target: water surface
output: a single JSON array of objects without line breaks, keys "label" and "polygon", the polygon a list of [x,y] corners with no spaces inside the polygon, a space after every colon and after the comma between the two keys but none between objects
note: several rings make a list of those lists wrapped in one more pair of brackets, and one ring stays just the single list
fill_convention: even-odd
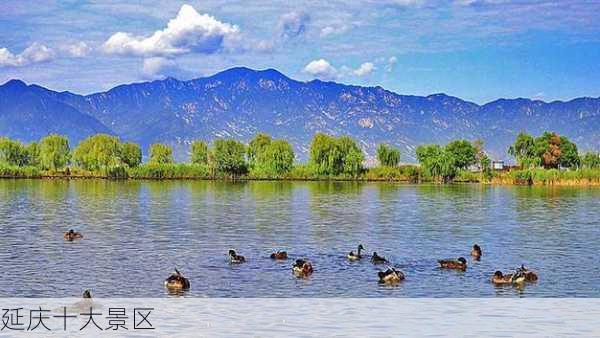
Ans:
[{"label": "water surface", "polygon": [[[600,297],[600,266],[597,261],[600,244],[600,188],[496,187],[477,185],[412,185],[388,183],[328,182],[220,182],[202,181],[0,180],[0,268],[4,276],[0,280],[0,297],[55,297],[78,296],[86,287],[102,297],[168,297],[162,282],[175,266],[191,279],[192,289],[184,295],[194,297]],[[348,262],[344,255],[359,243],[385,256],[406,274],[407,280],[395,287],[378,286],[376,273],[380,268],[367,261]],[[508,271],[524,263],[539,273],[540,280],[523,288],[495,287],[488,282],[494,270]],[[290,269],[291,261],[274,262],[267,258],[274,249],[286,249],[292,258],[305,257],[313,262],[315,273],[308,279],[293,278]],[[443,271],[436,267],[436,259],[466,256],[470,264],[467,272]],[[228,248],[234,248],[248,259],[248,264],[233,266],[225,261]],[[85,239],[71,243],[63,241],[62,233],[71,227],[83,232]],[[468,258],[472,243],[480,243],[485,254],[479,263]]]}]

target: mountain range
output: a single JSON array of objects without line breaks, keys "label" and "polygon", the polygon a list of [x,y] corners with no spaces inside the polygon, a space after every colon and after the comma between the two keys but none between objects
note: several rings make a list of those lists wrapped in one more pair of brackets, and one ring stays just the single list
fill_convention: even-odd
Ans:
[{"label": "mountain range", "polygon": [[12,80],[0,86],[0,134],[26,142],[35,141],[51,132],[67,135],[72,145],[93,133],[107,133],[141,144],[145,150],[151,143],[164,142],[173,146],[177,159],[185,159],[191,141],[198,139],[211,140],[222,136],[248,141],[258,132],[266,132],[277,138],[285,138],[293,144],[300,160],[306,159],[310,140],[317,131],[336,135],[350,135],[359,141],[368,158],[373,158],[377,144],[384,142],[401,148],[403,162],[414,162],[414,148],[423,143],[445,143],[458,137],[470,140],[483,139],[486,151],[495,159],[509,159],[506,150],[521,130],[536,135],[549,129],[572,139],[583,150],[600,150],[600,98],[581,97],[566,102],[560,101],[546,102],[528,99],[501,99],[481,105],[443,94],[424,96],[402,95],[377,87],[355,86],[317,80],[306,82],[296,81],[273,69],[259,70],[237,67],[206,77],[185,81],[170,78],[148,82],[121,85],[104,92],[87,95],[53,91],[37,85],[28,85],[19,80]]}]

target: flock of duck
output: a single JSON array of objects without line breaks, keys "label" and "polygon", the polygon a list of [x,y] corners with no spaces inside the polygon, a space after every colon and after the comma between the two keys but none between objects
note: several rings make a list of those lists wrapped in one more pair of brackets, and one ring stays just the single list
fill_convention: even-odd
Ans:
[{"label": "flock of duck", "polygon": [[[501,271],[496,271],[491,278],[491,282],[496,285],[513,285],[520,286],[528,282],[534,282],[538,280],[537,274],[522,265],[511,273],[504,273]],[[179,271],[176,269],[164,282],[165,287],[170,290],[176,291],[189,289],[191,285],[190,281]],[[393,267],[387,265],[387,269],[378,272],[379,284],[394,285],[404,280],[405,276],[403,272]],[[296,259],[292,266],[292,271],[293,275],[299,278],[308,278],[314,271],[312,264],[308,259]],[[467,261],[463,256],[456,259],[450,259],[438,260],[439,267],[443,269],[449,269],[462,271],[466,271],[467,267]],[[246,263],[246,258],[231,248],[228,252],[228,259],[231,264],[241,264]],[[350,251],[346,256],[349,261],[358,261],[364,258],[362,253],[365,249],[363,245],[359,244],[356,252]],[[71,229],[63,234],[66,241],[71,241],[83,238],[82,234]],[[387,259],[374,252],[370,258],[371,263],[377,265],[390,263]],[[478,244],[474,244],[471,251],[471,256],[473,260],[479,261],[482,256],[482,249]],[[288,260],[288,255],[286,251],[277,251],[270,254],[270,259],[275,260]]]}]

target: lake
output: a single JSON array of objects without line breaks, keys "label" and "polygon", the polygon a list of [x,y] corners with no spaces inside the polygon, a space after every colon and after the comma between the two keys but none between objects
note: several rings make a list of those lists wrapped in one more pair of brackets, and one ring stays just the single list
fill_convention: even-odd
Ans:
[{"label": "lake", "polygon": [[[90,288],[96,297],[174,297],[163,288],[163,281],[176,266],[191,280],[191,289],[183,295],[196,297],[600,297],[600,265],[597,258],[600,245],[600,188],[588,188],[462,185],[414,185],[390,183],[316,182],[115,181],[101,180],[5,180],[0,180],[0,207],[2,234],[0,238],[0,297],[78,297],[84,289]],[[344,257],[360,243],[364,245],[369,255],[375,251],[386,257],[406,274],[406,280],[394,288],[377,284],[377,272],[384,267],[372,265],[368,259],[351,263]],[[521,287],[494,287],[489,280],[495,270],[509,271],[522,264],[538,272],[539,282]],[[308,280],[294,278],[290,268],[294,258],[309,258],[316,270]],[[465,273],[438,269],[436,259],[466,257],[470,266]],[[226,254],[232,247],[249,260],[245,265],[229,265]],[[62,233],[71,227],[83,233],[84,240],[66,243]],[[269,254],[277,249],[287,250],[292,259],[281,262],[270,261]],[[468,253],[475,242],[481,245],[484,253],[480,262],[473,262]]]}]

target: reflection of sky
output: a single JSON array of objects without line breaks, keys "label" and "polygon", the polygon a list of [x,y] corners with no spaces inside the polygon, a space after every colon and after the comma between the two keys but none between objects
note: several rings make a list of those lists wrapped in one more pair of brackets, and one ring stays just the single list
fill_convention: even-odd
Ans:
[{"label": "reflection of sky", "polygon": [[[501,97],[530,97],[547,100],[600,95],[597,80],[600,74],[599,57],[600,3],[580,0],[562,2],[545,0],[523,1],[461,1],[415,0],[297,2],[217,1],[57,1],[7,0],[0,5],[0,49],[7,48],[0,55],[0,82],[16,77],[54,89],[88,93],[107,89],[119,84],[170,76],[186,79],[208,75],[227,68],[241,65],[253,68],[275,68],[296,79],[308,80],[316,76],[353,84],[378,85],[400,93],[425,95],[441,92],[482,103]],[[110,54],[102,45],[115,33],[122,32],[139,41],[166,27],[170,19],[174,19],[183,4],[190,4],[198,13],[211,15],[219,23],[239,28],[235,36],[228,33],[208,35],[181,32],[173,46],[165,46],[164,41],[137,52],[132,50]],[[313,74],[302,71],[311,61],[325,59],[331,66]],[[187,47],[174,52],[171,47]]]},{"label": "reflection of sky", "polygon": [[[192,287],[188,295],[196,297],[297,297],[377,297],[471,297],[516,296],[533,297],[598,296],[600,269],[596,263],[600,237],[597,189],[526,187],[494,187],[478,185],[417,185],[382,183],[333,182],[216,182],[208,181],[0,180],[0,211],[3,233],[0,239],[0,268],[4,273],[0,283],[0,296],[78,296],[87,287],[99,296],[166,297],[162,282],[176,266],[190,279]],[[405,273],[408,278],[396,288],[385,288],[377,285],[377,267],[367,261],[347,262],[345,255],[360,243],[365,246],[367,256],[377,251]],[[495,270],[507,272],[522,264],[538,272],[541,280],[522,289],[492,287],[488,280]],[[291,276],[291,261],[273,262],[267,257],[275,250],[286,250],[292,259],[307,258],[313,262],[315,273],[306,281]],[[467,257],[470,266],[465,273],[438,270],[436,259]],[[248,263],[234,266],[227,264],[226,253],[231,247],[247,258]],[[63,240],[62,233],[71,227],[83,233],[85,239],[69,243]],[[483,247],[483,259],[474,263],[468,255],[474,242]]]}]

